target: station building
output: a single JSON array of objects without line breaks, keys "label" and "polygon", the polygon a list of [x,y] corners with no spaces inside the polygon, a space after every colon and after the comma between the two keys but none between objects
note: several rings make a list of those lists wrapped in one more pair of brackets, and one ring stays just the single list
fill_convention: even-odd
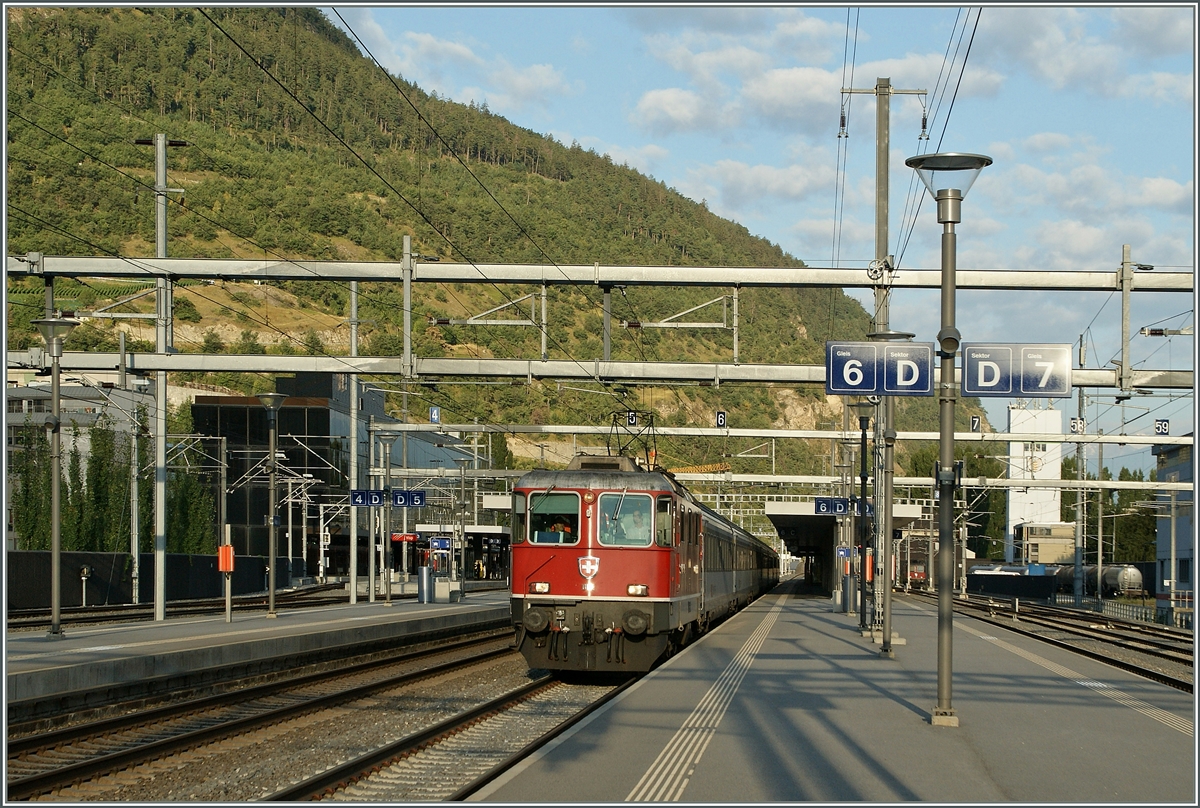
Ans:
[{"label": "station building", "polygon": [[[1157,496],[1156,553],[1157,572],[1156,597],[1159,606],[1193,608],[1195,583],[1194,548],[1193,491],[1161,492]],[[1193,483],[1194,448],[1189,445],[1161,445],[1151,448],[1157,462],[1156,478],[1160,481]],[[1176,603],[1170,603],[1172,580]]]}]

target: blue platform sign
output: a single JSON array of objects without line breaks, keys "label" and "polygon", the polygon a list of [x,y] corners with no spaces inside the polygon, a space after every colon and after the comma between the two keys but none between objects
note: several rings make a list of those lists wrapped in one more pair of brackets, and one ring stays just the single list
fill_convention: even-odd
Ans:
[{"label": "blue platform sign", "polygon": [[1071,392],[1071,344],[996,344],[964,343],[961,384],[963,396],[996,397],[1036,397],[1059,398],[1069,397]]},{"label": "blue platform sign", "polygon": [[826,342],[826,393],[834,395],[862,395],[878,393],[877,372],[879,345],[873,343],[853,342],[831,342]]},{"label": "blue platform sign", "polygon": [[933,343],[901,343],[889,344],[865,342],[831,342],[826,342],[826,394],[835,395],[927,396],[933,393]]},{"label": "blue platform sign", "polygon": [[889,396],[906,395],[932,395],[933,343],[903,343],[884,345],[883,350],[883,373],[884,381],[882,393]]},{"label": "blue platform sign", "polygon": [[384,502],[384,492],[380,490],[352,490],[350,493],[350,504],[353,506],[360,506],[364,507],[373,506],[381,506]]},{"label": "blue platform sign", "polygon": [[818,515],[843,515],[849,513],[849,500],[846,498],[832,497],[814,497],[814,513]]},{"label": "blue platform sign", "polygon": [[401,490],[392,490],[392,503],[393,507],[424,507],[426,492],[423,490],[413,490],[409,491]]},{"label": "blue platform sign", "polygon": [[450,538],[430,538],[430,550],[446,550],[450,549]]},{"label": "blue platform sign", "polygon": [[851,548],[847,547],[836,547],[836,558],[850,558],[851,554],[850,552]]},{"label": "blue platform sign", "polygon": [[441,424],[441,410],[440,406],[431,406],[430,409],[429,420],[431,424]]}]

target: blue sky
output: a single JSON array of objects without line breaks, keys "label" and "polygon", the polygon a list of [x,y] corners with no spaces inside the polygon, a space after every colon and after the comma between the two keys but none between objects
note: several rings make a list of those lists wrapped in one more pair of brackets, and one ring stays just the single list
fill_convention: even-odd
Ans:
[{"label": "blue sky", "polygon": [[[929,142],[918,141],[923,106],[917,96],[892,97],[889,248],[903,268],[938,268],[940,228],[928,199],[912,214],[921,187],[903,161],[907,156],[940,150],[985,153],[994,159],[967,196],[958,230],[959,269],[1114,270],[1127,243],[1135,262],[1195,271],[1195,11],[1193,7],[860,7],[583,7],[429,6],[425,7],[338,7],[339,12],[388,70],[452,100],[481,104],[521,126],[613,156],[763,236],[813,266],[862,266],[874,256],[875,106],[872,96],[842,96],[841,87],[872,88],[877,77],[889,77],[895,88],[928,90]],[[1120,299],[1107,293],[1061,294],[1031,292],[959,294],[957,323],[967,341],[1074,343],[1085,333],[1090,368],[1120,357]],[[1090,421],[1110,432],[1151,433],[1155,417],[1170,419],[1172,435],[1192,430],[1194,398],[1137,397],[1122,408],[1103,395],[1088,409]],[[892,301],[891,326],[932,342],[939,325],[937,292],[898,291]],[[1193,325],[1193,295],[1135,294],[1130,327]],[[1133,337],[1135,367],[1192,368],[1193,337]],[[1105,465],[1150,468],[1148,451],[1113,447]],[[1004,429],[1006,399],[986,401],[993,425]],[[849,138],[837,138],[842,104],[847,106]],[[1075,400],[1058,404],[1074,415]],[[870,306],[869,291],[854,295]]]}]

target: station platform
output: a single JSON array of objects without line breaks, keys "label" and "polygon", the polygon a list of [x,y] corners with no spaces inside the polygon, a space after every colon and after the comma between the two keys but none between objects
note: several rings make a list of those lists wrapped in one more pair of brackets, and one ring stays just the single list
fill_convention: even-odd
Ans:
[{"label": "station platform", "polygon": [[352,652],[356,655],[393,646],[416,635],[455,633],[460,635],[511,621],[507,590],[501,589],[469,593],[461,602],[420,604],[414,599],[394,599],[389,607],[384,600],[308,608],[277,608],[275,618],[268,618],[265,612],[235,612],[228,624],[224,615],[170,618],[165,620],[65,628],[64,637],[51,640],[44,631],[6,633],[6,693],[9,721],[24,720],[22,713],[36,703],[57,698],[65,707],[95,706],[81,696],[105,687],[114,700],[124,692],[163,693],[186,682],[205,684],[266,671],[284,661],[299,664],[327,661]]},{"label": "station platform", "polygon": [[796,595],[796,583],[786,582],[656,669],[617,698],[473,796],[472,800],[510,803],[617,802],[757,803],[776,802],[1100,803],[1197,804],[1193,696],[961,615],[954,618],[952,705],[960,726],[932,726],[931,715],[937,701],[936,605],[897,594],[893,600],[893,629],[905,642],[890,660],[880,656],[880,645],[860,635],[856,615],[834,612],[828,599]]}]

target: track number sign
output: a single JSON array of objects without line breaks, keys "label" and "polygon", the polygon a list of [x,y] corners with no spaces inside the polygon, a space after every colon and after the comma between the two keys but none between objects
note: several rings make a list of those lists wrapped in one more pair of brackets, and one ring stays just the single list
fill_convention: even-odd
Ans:
[{"label": "track number sign", "polygon": [[1058,398],[1069,397],[1071,390],[1071,346],[1066,344],[998,344],[964,343],[962,347],[963,360],[962,381],[963,396],[982,397],[1035,397]]},{"label": "track number sign", "polygon": [[834,395],[868,395],[917,396],[932,395],[932,343],[902,343],[890,344],[863,342],[826,342],[826,393]]}]

